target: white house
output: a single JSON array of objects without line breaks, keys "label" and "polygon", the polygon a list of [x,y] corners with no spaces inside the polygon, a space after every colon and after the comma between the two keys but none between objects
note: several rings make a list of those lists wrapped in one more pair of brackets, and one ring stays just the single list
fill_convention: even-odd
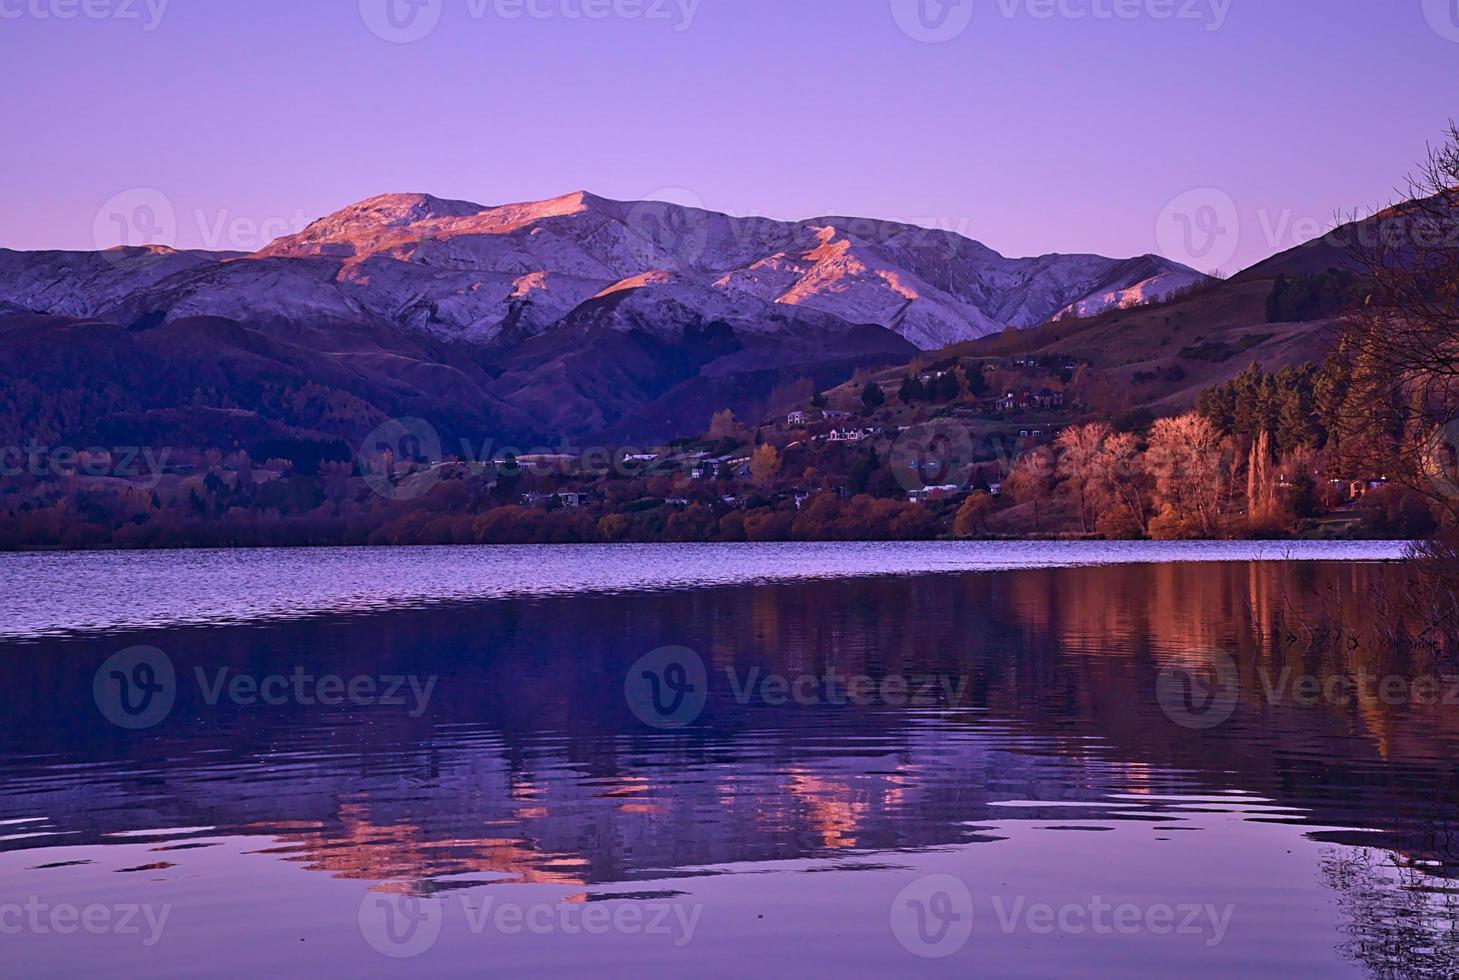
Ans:
[{"label": "white house", "polygon": [[957,484],[934,486],[908,492],[908,499],[915,503],[924,503],[929,501],[945,499],[959,495],[964,491],[963,487]]}]

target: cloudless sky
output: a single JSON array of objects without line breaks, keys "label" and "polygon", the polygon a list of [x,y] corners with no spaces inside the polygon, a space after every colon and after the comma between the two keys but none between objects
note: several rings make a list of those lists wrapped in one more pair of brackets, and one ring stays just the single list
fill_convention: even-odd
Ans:
[{"label": "cloudless sky", "polygon": [[[945,14],[944,34],[964,12],[935,0],[698,0],[471,0],[428,0],[413,22],[403,0],[395,23],[437,26],[419,40],[394,44],[382,0],[169,0],[87,0],[0,0],[0,117],[5,135],[0,247],[89,249],[103,244],[98,215],[137,187],[158,190],[177,214],[173,245],[245,248],[364,197],[389,191],[421,191],[493,205],[586,189],[617,199],[659,197],[735,213],[791,218],[833,213],[904,219],[955,229],[1010,255],[1087,251],[1120,256],[1162,250],[1159,229],[1172,201],[1219,201],[1216,211],[1240,229],[1226,272],[1288,246],[1337,211],[1384,203],[1459,108],[1459,0],[965,0],[973,20],[948,41],[920,41]],[[585,4],[605,3],[608,18],[579,17]],[[58,17],[85,4],[109,16]],[[502,17],[530,2],[540,16]]]}]

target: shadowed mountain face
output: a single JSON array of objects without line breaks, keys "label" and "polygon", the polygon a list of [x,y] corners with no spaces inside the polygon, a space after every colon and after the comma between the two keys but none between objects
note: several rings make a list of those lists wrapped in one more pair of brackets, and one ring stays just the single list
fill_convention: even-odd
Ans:
[{"label": "shadowed mountain face", "polygon": [[[1204,277],[1152,255],[1122,261],[1086,255],[1009,259],[956,234],[867,219],[829,217],[795,223],[739,218],[657,202],[622,203],[579,193],[543,202],[491,207],[418,195],[386,195],[346,208],[255,254],[184,252],[154,246],[89,253],[0,251],[0,359],[36,387],[29,404],[8,405],[59,438],[90,434],[103,418],[148,428],[159,413],[191,414],[198,404],[268,431],[351,437],[404,410],[475,435],[658,438],[701,431],[716,408],[758,412],[776,386],[804,377],[824,386],[844,381],[855,368],[904,361],[915,352],[1016,327],[1034,326],[1065,310],[1092,311],[1166,295]],[[60,420],[44,403],[56,394],[132,387],[89,374],[88,363],[141,363],[169,379],[106,405]],[[278,413],[269,403],[308,388],[323,406],[315,413]],[[50,341],[80,333],[95,356],[81,363],[47,349]],[[58,358],[71,361],[65,374],[53,372]],[[183,429],[208,426],[192,417]]]}]

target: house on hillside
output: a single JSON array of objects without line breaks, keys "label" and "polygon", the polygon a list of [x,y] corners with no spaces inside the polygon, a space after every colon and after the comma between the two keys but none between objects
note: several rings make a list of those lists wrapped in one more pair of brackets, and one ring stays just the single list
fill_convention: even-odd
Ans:
[{"label": "house on hillside", "polygon": [[1020,394],[1011,391],[995,402],[997,410],[1001,412],[1024,411],[1047,411],[1062,408],[1065,404],[1065,397],[1063,393],[1049,388],[1042,388],[1037,391],[1026,390]]},{"label": "house on hillside", "polygon": [[735,461],[733,453],[716,457],[703,459],[698,464],[691,472],[691,478],[698,480],[716,479],[726,467],[733,469]]},{"label": "house on hillside", "polygon": [[907,494],[909,501],[915,503],[926,503],[934,501],[950,499],[963,495],[967,492],[965,487],[957,484],[949,484],[947,485],[933,486],[911,491]]},{"label": "house on hillside", "polygon": [[1340,478],[1330,481],[1340,498],[1348,502],[1355,502],[1360,500],[1370,493],[1387,485],[1386,479]]},{"label": "house on hillside", "polygon": [[589,495],[582,492],[570,492],[548,493],[532,492],[522,496],[522,503],[529,507],[549,505],[555,500],[565,509],[579,509],[588,503]]}]

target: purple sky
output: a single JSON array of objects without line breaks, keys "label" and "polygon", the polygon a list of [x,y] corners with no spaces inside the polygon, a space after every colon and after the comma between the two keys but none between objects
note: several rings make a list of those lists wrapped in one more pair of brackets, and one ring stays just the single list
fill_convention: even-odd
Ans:
[{"label": "purple sky", "polygon": [[[389,42],[384,0],[0,0],[0,114],[7,137],[0,247],[90,248],[122,240],[112,215],[174,213],[151,220],[173,244],[245,249],[355,200],[387,191],[418,190],[490,204],[545,197],[583,188],[613,198],[661,197],[734,213],[790,217],[835,213],[906,219],[960,231],[1010,255],[1079,250],[1121,255],[1155,251],[1228,273],[1296,242],[1337,211],[1383,202],[1459,107],[1459,0],[967,0],[945,9],[939,0],[431,0],[403,30],[429,34],[408,43]],[[973,20],[952,38],[931,44],[917,36],[956,33],[966,9]]]}]

